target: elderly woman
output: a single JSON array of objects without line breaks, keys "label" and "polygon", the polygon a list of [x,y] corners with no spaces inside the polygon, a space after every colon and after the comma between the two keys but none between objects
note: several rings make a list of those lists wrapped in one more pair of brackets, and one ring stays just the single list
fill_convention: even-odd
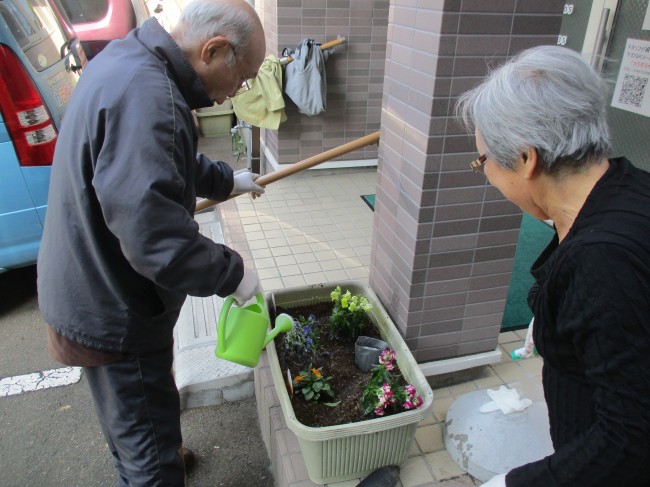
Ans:
[{"label": "elderly woman", "polygon": [[536,280],[528,300],[535,317],[534,340],[543,361],[543,384],[549,415],[551,436],[555,452],[544,459],[514,469],[487,482],[484,487],[543,486],[631,486],[650,485],[650,174],[637,168],[624,158],[607,158],[611,150],[606,115],[609,90],[597,73],[576,53],[563,47],[545,46],[526,50],[492,73],[479,86],[462,95],[456,108],[469,130],[474,130],[480,157],[470,165],[515,204],[538,219],[553,220],[557,233],[530,270]]}]

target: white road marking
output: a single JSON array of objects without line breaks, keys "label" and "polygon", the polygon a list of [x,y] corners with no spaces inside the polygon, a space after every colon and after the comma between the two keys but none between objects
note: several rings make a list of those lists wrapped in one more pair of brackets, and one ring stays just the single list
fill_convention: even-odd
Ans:
[{"label": "white road marking", "polygon": [[20,394],[37,390],[41,390],[53,387],[68,385],[78,382],[81,378],[82,371],[82,367],[64,367],[62,368],[54,369],[17,376],[7,377],[0,379],[0,397]]}]

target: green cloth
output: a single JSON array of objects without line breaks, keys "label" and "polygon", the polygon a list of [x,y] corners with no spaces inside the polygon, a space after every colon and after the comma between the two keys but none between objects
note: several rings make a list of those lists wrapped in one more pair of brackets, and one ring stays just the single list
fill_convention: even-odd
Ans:
[{"label": "green cloth", "polygon": [[522,219],[520,232],[515,253],[513,269],[501,327],[505,329],[511,329],[524,328],[528,326],[533,316],[527,301],[528,293],[534,281],[530,271],[531,266],[547,245],[554,234],[554,230],[547,224],[525,213]]},{"label": "green cloth", "polygon": [[243,93],[233,98],[233,108],[238,118],[254,126],[270,129],[277,130],[282,122],[286,121],[285,103],[282,91],[282,68],[277,58],[273,55],[269,55],[264,60],[250,89]]}]

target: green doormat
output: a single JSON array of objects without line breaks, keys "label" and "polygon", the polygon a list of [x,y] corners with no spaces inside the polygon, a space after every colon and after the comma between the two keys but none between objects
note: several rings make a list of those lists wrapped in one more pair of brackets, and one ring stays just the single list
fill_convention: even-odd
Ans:
[{"label": "green doormat", "polygon": [[502,331],[526,328],[533,316],[527,302],[528,293],[534,281],[529,269],[552,237],[555,231],[545,223],[536,219],[528,214],[524,213],[514,259],[514,264],[501,327]]},{"label": "green doormat", "polygon": [[371,194],[367,195],[361,195],[362,200],[374,211],[375,201],[375,194]]}]

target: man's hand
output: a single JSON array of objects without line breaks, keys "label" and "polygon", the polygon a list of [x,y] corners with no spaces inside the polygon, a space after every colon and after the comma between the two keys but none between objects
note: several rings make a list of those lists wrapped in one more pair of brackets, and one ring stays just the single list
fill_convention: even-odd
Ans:
[{"label": "man's hand", "polygon": [[254,271],[244,268],[244,275],[238,287],[232,295],[238,306],[242,307],[245,303],[259,292],[259,283],[257,274]]},{"label": "man's hand", "polygon": [[264,188],[256,184],[255,182],[260,176],[259,174],[253,173],[246,169],[242,169],[234,172],[234,185],[231,194],[236,195],[250,192],[253,199],[260,196],[266,192]]}]

